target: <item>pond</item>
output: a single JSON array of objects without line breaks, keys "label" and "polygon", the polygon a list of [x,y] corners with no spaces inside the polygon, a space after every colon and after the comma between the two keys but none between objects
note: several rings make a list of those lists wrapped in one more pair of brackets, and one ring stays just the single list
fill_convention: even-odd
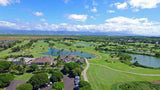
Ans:
[{"label": "pond", "polygon": [[[132,54],[126,53],[129,54],[131,57],[132,55],[133,60],[130,62],[133,63],[137,61],[138,61],[139,64],[150,67],[159,68],[160,66],[160,58],[158,58],[150,56],[144,55]],[[104,51],[102,52],[109,53],[113,53],[116,51]],[[136,58],[134,61],[135,56]]]},{"label": "pond", "polygon": [[[139,64],[150,67],[159,68],[160,66],[160,59],[155,57],[143,55],[132,54],[128,54],[132,56],[133,60],[130,62],[132,63],[136,62],[137,60]],[[136,57],[136,58],[134,61],[134,57]]]},{"label": "pond", "polygon": [[151,51],[146,50],[142,50],[130,49],[125,49],[129,51],[133,51],[142,52],[151,53]]},{"label": "pond", "polygon": [[81,43],[76,43],[76,44],[88,46],[95,46],[93,44]]},{"label": "pond", "polygon": [[95,56],[91,54],[86,53],[77,51],[74,51],[70,52],[72,51],[67,51],[59,49],[53,49],[49,48],[49,51],[45,53],[41,53],[44,55],[49,55],[58,56],[59,54],[62,55],[73,55],[81,57],[90,58],[95,58]]}]

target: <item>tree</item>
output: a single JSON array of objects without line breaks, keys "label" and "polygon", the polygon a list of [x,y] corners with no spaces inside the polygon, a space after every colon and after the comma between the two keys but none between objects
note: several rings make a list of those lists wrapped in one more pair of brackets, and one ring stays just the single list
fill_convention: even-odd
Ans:
[{"label": "tree", "polygon": [[54,71],[56,72],[53,72],[51,77],[51,81],[54,82],[60,81],[63,77],[63,73],[59,71]]},{"label": "tree", "polygon": [[31,64],[30,67],[32,71],[36,71],[34,70],[38,69],[38,65],[36,64]]},{"label": "tree", "polygon": [[13,75],[9,73],[3,73],[1,74],[0,75],[0,88],[2,88],[6,86],[14,79],[14,75]]},{"label": "tree", "polygon": [[1,72],[5,70],[9,69],[10,63],[11,62],[5,61],[0,61],[0,72]]},{"label": "tree", "polygon": [[78,90],[92,90],[91,86],[88,82],[84,81],[80,81],[79,84],[80,89]]},{"label": "tree", "polygon": [[82,71],[81,68],[76,68],[72,70],[71,74],[74,76],[80,76]]},{"label": "tree", "polygon": [[44,86],[47,84],[45,83],[49,83],[48,75],[45,73],[40,73],[38,74],[34,74],[36,75],[32,76],[28,82],[28,83],[32,84],[32,85],[34,89],[38,89],[39,87]]},{"label": "tree", "polygon": [[62,82],[57,82],[53,84],[53,89],[58,90],[62,90],[64,87],[64,83]]},{"label": "tree", "polygon": [[67,73],[71,73],[73,69],[78,68],[80,68],[80,65],[77,63],[69,62],[71,63],[66,63],[64,67],[64,72]]},{"label": "tree", "polygon": [[18,90],[32,90],[33,88],[33,86],[31,84],[27,83],[20,85],[15,89]]}]

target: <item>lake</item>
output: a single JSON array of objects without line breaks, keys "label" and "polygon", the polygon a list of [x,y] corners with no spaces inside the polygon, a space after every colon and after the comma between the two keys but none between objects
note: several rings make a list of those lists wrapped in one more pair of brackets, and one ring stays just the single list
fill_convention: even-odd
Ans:
[{"label": "lake", "polygon": [[[155,57],[143,55],[132,54],[128,54],[132,56],[133,60],[130,62],[132,63],[136,62],[137,60],[139,64],[150,67],[159,68],[160,66],[160,59]],[[134,60],[134,57],[136,57],[136,60]]]},{"label": "lake", "polygon": [[[133,63],[137,61],[138,61],[139,64],[150,67],[159,68],[160,66],[160,58],[158,58],[151,56],[143,55],[133,54],[125,53],[128,54],[131,56],[132,56],[133,60],[130,62]],[[116,51],[102,51],[105,53],[113,53]],[[136,57],[136,60],[134,60],[134,57]]]},{"label": "lake", "polygon": [[[60,55],[75,55],[76,56],[88,58],[95,58],[95,56],[91,54],[86,53],[77,51],[74,51],[70,52],[72,51],[67,51],[63,50],[63,51],[60,49],[52,49],[50,48],[48,49],[49,51],[45,53],[41,53],[44,55],[48,55],[57,56],[59,55],[58,52],[60,52]],[[53,54],[54,55],[52,55],[52,54]]]},{"label": "lake", "polygon": [[89,44],[83,43],[76,43],[76,44],[88,46],[95,46],[93,44]]}]

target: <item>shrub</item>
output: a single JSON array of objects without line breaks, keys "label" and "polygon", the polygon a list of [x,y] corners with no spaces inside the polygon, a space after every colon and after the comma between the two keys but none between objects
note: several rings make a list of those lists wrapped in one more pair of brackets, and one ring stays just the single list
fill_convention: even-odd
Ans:
[{"label": "shrub", "polygon": [[13,75],[9,73],[2,73],[4,74],[0,74],[0,88],[2,88],[6,86],[14,79],[14,75]]},{"label": "shrub", "polygon": [[53,72],[51,77],[51,81],[54,82],[60,81],[63,77],[63,73],[59,71],[54,71],[56,72]]},{"label": "shrub", "polygon": [[27,83],[20,85],[15,89],[18,90],[32,90],[33,88],[33,86],[31,84]]},{"label": "shrub", "polygon": [[53,89],[58,90],[62,90],[64,87],[64,83],[62,82],[57,82],[53,84]]},{"label": "shrub", "polygon": [[79,84],[80,90],[92,90],[91,86],[88,82],[84,81],[80,81]]},{"label": "shrub", "polygon": [[10,62],[6,61],[0,61],[0,72],[1,72],[9,68],[10,64]]},{"label": "shrub", "polygon": [[38,65],[36,64],[32,64],[30,65],[31,71],[36,71],[34,70],[38,69]]},{"label": "shrub", "polygon": [[122,90],[160,90],[160,86],[157,84],[153,84],[149,82],[145,81],[138,81],[136,82],[135,80],[134,82],[130,82],[119,84],[117,87]]},{"label": "shrub", "polygon": [[76,68],[72,70],[71,75],[76,76],[80,76],[82,71],[81,68]]},{"label": "shrub", "polygon": [[49,82],[48,75],[44,73],[38,73],[40,74],[36,74],[33,76],[31,78],[28,82],[31,84],[32,84],[33,88],[36,89],[42,86],[45,86],[47,82],[48,84]]},{"label": "shrub", "polygon": [[64,72],[67,73],[71,73],[72,70],[76,68],[80,68],[80,65],[78,63],[74,63],[73,62],[69,63],[66,63],[64,67]]}]

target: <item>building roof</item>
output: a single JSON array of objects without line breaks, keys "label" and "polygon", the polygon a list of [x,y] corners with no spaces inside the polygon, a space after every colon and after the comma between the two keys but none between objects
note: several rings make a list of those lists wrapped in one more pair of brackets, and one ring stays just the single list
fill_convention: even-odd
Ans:
[{"label": "building roof", "polygon": [[43,56],[45,57],[40,57],[35,59],[35,60],[32,61],[32,63],[52,63],[52,60],[55,59],[49,56]]},{"label": "building roof", "polygon": [[63,60],[67,58],[68,59],[75,59],[73,60],[77,59],[77,56],[73,55],[64,55],[62,56],[61,57],[62,61]]}]

